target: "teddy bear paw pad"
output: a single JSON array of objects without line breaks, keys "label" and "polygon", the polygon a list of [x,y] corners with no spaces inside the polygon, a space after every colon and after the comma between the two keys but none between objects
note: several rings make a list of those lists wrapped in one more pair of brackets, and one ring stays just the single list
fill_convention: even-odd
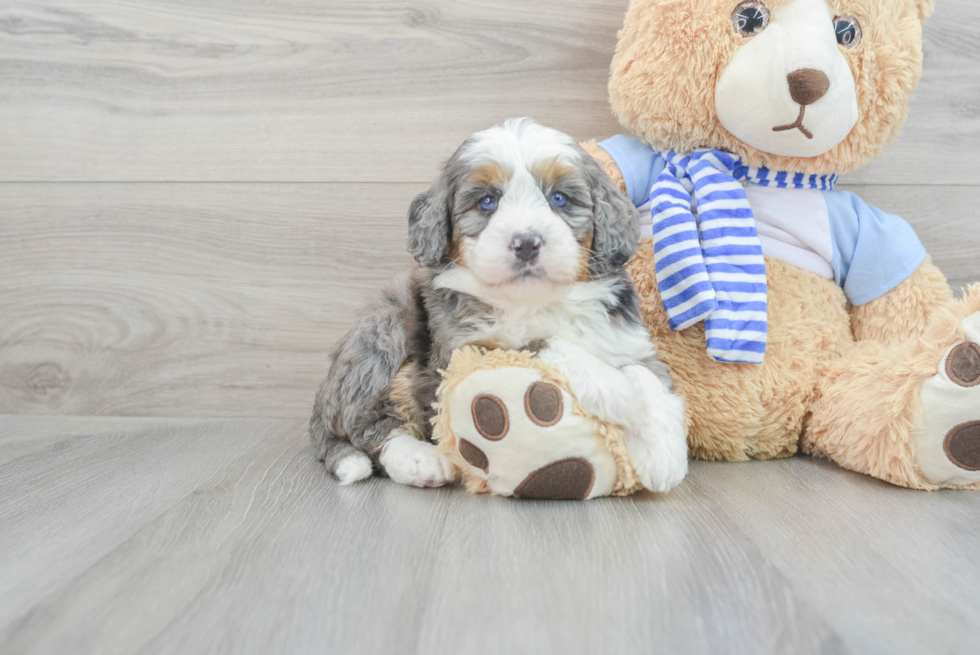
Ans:
[{"label": "teddy bear paw pad", "polygon": [[551,463],[531,473],[514,491],[514,495],[520,498],[565,500],[582,500],[588,497],[595,480],[595,471],[588,461],[578,458],[572,458]]},{"label": "teddy bear paw pad", "polygon": [[543,379],[540,372],[532,368],[512,367],[474,372],[456,388],[448,400],[451,426],[458,455],[472,467],[472,473],[486,481],[493,492],[500,495],[540,499],[578,500],[607,495],[611,492],[616,478],[616,462],[599,434],[594,420],[573,411],[574,401],[567,391]]},{"label": "teddy bear paw pad", "polygon": [[915,444],[916,455],[921,469],[930,482],[943,486],[957,486],[980,482],[980,390],[980,312],[967,318],[962,324],[967,340],[952,347],[947,353],[936,376],[926,381],[922,390],[923,413]]},{"label": "teddy bear paw pad", "polygon": [[944,442],[944,449],[949,459],[960,468],[966,471],[980,471],[980,421],[974,421],[957,426],[950,431]]}]

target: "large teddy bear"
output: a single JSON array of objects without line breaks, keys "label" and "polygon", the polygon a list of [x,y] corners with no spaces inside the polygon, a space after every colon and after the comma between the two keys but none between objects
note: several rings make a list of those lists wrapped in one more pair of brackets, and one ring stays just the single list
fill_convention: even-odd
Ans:
[{"label": "large teddy bear", "polygon": [[[689,448],[696,458],[737,461],[788,457],[800,451],[830,458],[843,467],[913,489],[980,488],[980,285],[974,285],[958,301],[907,223],[835,188],[837,177],[872,161],[899,132],[921,70],[921,23],[933,9],[933,0],[632,0],[613,61],[609,88],[614,113],[637,138],[621,136],[585,146],[645,216],[647,238],[631,265],[631,275],[643,299],[642,310],[660,358],[670,367],[687,412]],[[479,492],[489,462],[462,457],[447,418],[452,393],[443,397],[443,427],[435,431]],[[460,407],[476,396],[512,393],[515,377],[490,377],[469,391],[455,392]],[[617,474],[608,472],[603,493],[635,489],[626,461]],[[474,371],[464,368],[447,377],[448,392],[463,388]],[[575,487],[565,476],[550,475],[551,487]],[[560,497],[591,497],[577,492]]]}]

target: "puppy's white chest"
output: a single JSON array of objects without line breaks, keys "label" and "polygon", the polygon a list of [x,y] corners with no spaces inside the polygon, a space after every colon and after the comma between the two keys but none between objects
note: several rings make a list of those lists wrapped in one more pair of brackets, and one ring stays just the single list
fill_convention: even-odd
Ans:
[{"label": "puppy's white chest", "polygon": [[486,339],[507,348],[520,348],[536,341],[544,341],[558,337],[578,345],[607,363],[617,367],[641,361],[654,355],[654,349],[645,330],[641,327],[631,328],[613,322],[605,305],[599,300],[583,304],[558,303],[536,310],[501,310],[491,318],[487,325]]},{"label": "puppy's white chest", "polygon": [[580,332],[583,327],[564,313],[551,308],[535,310],[500,310],[490,317],[486,327],[488,337],[508,348],[518,348],[533,342],[559,336],[569,338]]},{"label": "puppy's white chest", "polygon": [[460,344],[486,342],[510,349],[523,348],[534,342],[560,337],[583,348],[609,365],[618,367],[643,361],[656,354],[647,332],[641,324],[629,324],[611,313],[618,304],[616,280],[610,280],[579,283],[558,291],[536,303],[509,298],[495,290],[480,285],[466,269],[458,268],[439,275],[434,284],[439,288],[448,288],[479,298],[490,307],[488,314],[468,319],[465,339]]}]

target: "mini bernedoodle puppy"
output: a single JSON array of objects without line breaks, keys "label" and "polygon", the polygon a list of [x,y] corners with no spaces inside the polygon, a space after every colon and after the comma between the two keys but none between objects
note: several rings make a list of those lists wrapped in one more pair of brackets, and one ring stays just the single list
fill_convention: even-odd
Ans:
[{"label": "mini bernedoodle puppy", "polygon": [[568,136],[527,119],[515,119],[472,136],[455,152],[432,187],[412,202],[409,218],[409,248],[419,265],[385,292],[380,302],[366,309],[335,351],[329,373],[319,390],[311,422],[311,437],[318,456],[343,485],[369,477],[376,468],[401,484],[431,487],[443,485],[457,477],[452,463],[430,442],[432,409],[440,376],[455,349],[469,344],[508,349],[530,349],[565,375],[586,411],[627,428],[626,444],[645,488],[663,492],[680,483],[688,469],[682,400],[676,395],[666,366],[659,361],[640,316],[638,296],[623,267],[639,245],[639,220],[635,209],[615,188],[595,161]]}]

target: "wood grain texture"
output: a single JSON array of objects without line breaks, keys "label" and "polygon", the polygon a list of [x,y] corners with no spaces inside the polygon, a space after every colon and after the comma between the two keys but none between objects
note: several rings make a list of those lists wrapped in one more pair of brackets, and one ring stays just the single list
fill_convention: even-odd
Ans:
[{"label": "wood grain texture", "polygon": [[391,2],[380,0],[220,0],[216,2],[125,0],[110,3],[72,0],[14,2],[0,8],[0,59],[6,67],[0,105],[0,180],[429,181],[439,163],[470,133],[516,115],[529,115],[583,137],[615,131],[605,92],[608,65],[628,0],[535,0]]},{"label": "wood grain texture", "polygon": [[[105,419],[76,417],[73,438],[54,443],[1,464],[0,480],[0,624],[15,621],[26,610],[124,542],[146,521],[151,520],[202,485],[210,476],[250,450],[272,431],[280,434],[285,422],[256,420],[215,422],[181,419]],[[62,419],[25,421],[0,418],[0,434],[28,441],[32,435],[44,441],[53,432],[64,432]],[[304,434],[302,422],[286,423],[293,432]]]},{"label": "wood grain texture", "polygon": [[[405,250],[407,205],[423,185],[207,184],[2,184],[0,211],[0,413],[106,415],[307,417],[315,390],[327,370],[329,350],[351,325],[356,309],[412,262]],[[976,232],[980,187],[852,187],[870,202],[908,218],[956,289],[980,278],[980,234]]]},{"label": "wood grain texture", "polygon": [[976,577],[980,569],[965,563],[965,558],[973,558],[979,533],[980,497],[974,493],[920,493],[895,487],[869,477],[841,469],[829,461],[798,458],[788,466],[706,464],[695,468],[689,483],[706,493],[725,512],[734,512],[765,558],[782,572],[801,599],[805,599],[857,653],[967,653],[976,651],[975,629],[980,619],[980,600]]},{"label": "wood grain texture", "polygon": [[[978,494],[910,492],[806,458],[741,465],[694,462],[690,478],[673,493],[584,502],[539,502],[472,496],[458,488],[419,491],[379,479],[347,488],[339,487],[313,458],[299,421],[172,421],[94,418],[63,446],[0,464],[0,651],[7,653],[329,653],[662,653],[971,653],[980,612],[980,566],[973,548],[980,536]],[[59,431],[57,417],[18,417],[13,425],[43,434]],[[0,417],[0,434],[10,429],[11,418]]]},{"label": "wood grain texture", "polygon": [[[342,489],[326,476],[307,444],[304,424],[331,347],[350,325],[356,308],[411,262],[404,249],[407,206],[466,135],[510,116],[529,115],[583,139],[620,132],[606,102],[606,73],[628,0],[212,0],[10,0],[0,4],[0,653],[53,653],[493,653],[522,650],[544,653],[973,653],[980,616],[979,495],[909,492],[805,458],[747,465],[693,463],[690,479],[670,495],[574,503],[539,503],[470,496],[458,489],[413,490],[380,480]],[[979,279],[980,2],[943,0],[925,30],[925,73],[903,135],[880,160],[844,180],[867,201],[908,218],[955,288]],[[178,418],[81,418],[71,413]]]},{"label": "wood grain texture", "polygon": [[[529,115],[581,138],[604,137],[620,131],[605,99],[608,69],[628,0],[439,0],[393,3],[382,0],[219,0],[203,3],[192,0],[9,0],[0,7],[0,180],[149,181],[428,181],[441,161],[471,132],[512,116]],[[902,138],[880,160],[852,176],[854,183],[977,183],[980,162],[975,155],[980,129],[980,42],[975,33],[980,7],[974,0],[943,0],[926,26],[924,76]]]},{"label": "wood grain texture", "polygon": [[980,281],[980,186],[948,187],[843,184],[838,188],[854,192],[867,202],[885,211],[902,217],[912,226],[933,260],[943,271],[955,293],[960,294],[965,287]]},{"label": "wood grain texture", "polygon": [[351,325],[356,309],[412,262],[405,250],[407,205],[421,186],[307,185],[161,185],[4,185],[6,201],[0,209],[0,412],[142,415],[255,416],[307,416],[319,381],[326,374],[332,343]]}]

